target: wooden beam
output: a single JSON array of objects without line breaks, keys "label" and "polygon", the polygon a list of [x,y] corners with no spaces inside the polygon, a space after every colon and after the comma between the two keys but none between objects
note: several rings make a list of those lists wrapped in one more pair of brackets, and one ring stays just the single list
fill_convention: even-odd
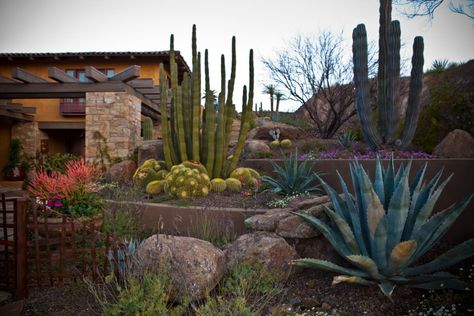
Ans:
[{"label": "wooden beam", "polygon": [[22,112],[26,114],[36,114],[36,107],[23,107]]},{"label": "wooden beam", "polygon": [[128,82],[128,86],[129,85],[134,88],[154,88],[153,79],[149,78],[139,78],[141,79],[136,79]]},{"label": "wooden beam", "polygon": [[1,108],[5,110],[9,110],[17,112],[22,112],[23,106],[22,108],[22,104],[14,103],[9,103],[5,105],[2,105]]},{"label": "wooden beam", "polygon": [[38,122],[38,128],[41,129],[85,129],[85,123],[83,122]]},{"label": "wooden beam", "polygon": [[149,108],[150,107],[144,106],[142,104],[141,110],[141,114],[142,114],[149,117],[153,120],[156,121],[160,121],[161,119],[160,115],[158,114],[154,111]]},{"label": "wooden beam", "polygon": [[0,75],[0,83],[19,83],[19,82],[13,79]]},{"label": "wooden beam", "polygon": [[159,86],[155,86],[154,88],[137,88],[136,90],[141,93],[144,94],[156,94],[160,95],[160,90]]},{"label": "wooden beam", "polygon": [[49,81],[31,73],[19,67],[14,67],[12,70],[12,78],[19,80],[25,83],[48,83]]},{"label": "wooden beam", "polygon": [[109,79],[112,81],[118,81],[127,82],[135,79],[139,77],[140,75],[140,69],[141,67],[137,65],[133,65],[131,66],[126,68],[112,77],[112,78]]},{"label": "wooden beam", "polygon": [[145,97],[151,100],[158,100],[160,99],[160,95],[154,94],[144,94]]},{"label": "wooden beam", "polygon": [[106,82],[108,79],[108,77],[100,71],[94,67],[92,66],[86,66],[85,69],[85,75],[86,77],[94,82]]},{"label": "wooden beam", "polygon": [[29,84],[17,83],[0,83],[0,99],[45,98],[66,98],[85,97],[85,92],[121,92],[126,91],[130,93],[127,89],[133,90],[132,88],[121,82],[112,82],[95,83],[43,83],[39,84],[33,83]]},{"label": "wooden beam", "polygon": [[23,113],[13,112],[1,109],[0,110],[0,118],[8,118],[16,120],[25,121],[33,121],[33,116],[24,114]]},{"label": "wooden beam", "polygon": [[79,82],[79,79],[69,75],[64,71],[56,67],[48,67],[48,77],[58,82],[63,83],[67,82],[70,83]]}]

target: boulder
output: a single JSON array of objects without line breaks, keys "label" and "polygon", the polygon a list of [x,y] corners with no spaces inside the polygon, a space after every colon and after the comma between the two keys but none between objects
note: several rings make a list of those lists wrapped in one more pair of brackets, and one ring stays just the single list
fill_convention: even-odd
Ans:
[{"label": "boulder", "polygon": [[312,238],[320,235],[320,232],[314,229],[307,221],[300,217],[296,215],[291,215],[283,219],[278,222],[275,232],[280,236],[287,238],[300,238],[298,239]]},{"label": "boulder", "polygon": [[111,166],[106,172],[105,177],[109,182],[128,183],[132,182],[133,176],[137,167],[135,162],[131,160],[125,160]]},{"label": "boulder", "polygon": [[290,216],[289,210],[282,210],[278,211],[272,210],[264,214],[260,214],[250,217],[245,220],[245,225],[251,229],[255,231],[267,231],[272,232],[276,230],[277,225],[279,221],[289,216]]},{"label": "boulder", "polygon": [[343,258],[339,254],[324,236],[322,235],[316,237],[307,239],[287,239],[290,245],[294,247],[298,255],[302,258],[312,258],[325,260],[334,263],[344,266],[350,267],[351,265]]},{"label": "boulder", "polygon": [[138,165],[142,165],[145,160],[151,159],[162,160],[164,159],[163,150],[163,144],[162,140],[149,140],[147,141],[143,141],[141,145],[138,148]]},{"label": "boulder", "polygon": [[247,234],[241,236],[224,250],[225,255],[227,259],[227,268],[230,270],[238,264],[244,262],[251,263],[257,263],[262,264],[264,268],[278,271],[282,273],[282,276],[288,276],[291,271],[290,266],[291,261],[298,257],[296,251],[281,237],[273,233],[260,231],[258,232]]},{"label": "boulder", "polygon": [[141,263],[149,267],[163,270],[163,268],[168,269],[172,285],[172,290],[170,294],[172,301],[181,302],[186,299],[197,300],[205,298],[209,293],[218,283],[224,275],[226,265],[224,253],[206,241],[189,237],[181,237],[158,234],[147,238],[137,250],[137,255]]},{"label": "boulder", "polygon": [[248,134],[247,139],[262,140],[266,140],[270,141],[273,140],[268,131],[278,128],[280,129],[280,140],[284,139],[297,140],[305,137],[306,133],[303,129],[289,125],[283,123],[266,120],[257,120],[257,127],[251,130]]},{"label": "boulder", "polygon": [[266,153],[270,153],[271,151],[270,147],[268,145],[265,141],[261,140],[247,140],[245,143],[245,150],[250,153],[256,153],[260,152]]},{"label": "boulder", "polygon": [[433,151],[433,155],[437,157],[444,158],[474,158],[474,138],[467,132],[463,130],[457,129],[448,134],[435,148]]}]

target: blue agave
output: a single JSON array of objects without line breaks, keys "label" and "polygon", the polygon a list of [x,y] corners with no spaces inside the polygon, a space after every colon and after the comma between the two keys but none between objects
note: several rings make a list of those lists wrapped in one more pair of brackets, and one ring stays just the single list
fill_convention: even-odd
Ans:
[{"label": "blue agave", "polygon": [[338,174],[345,198],[340,198],[334,189],[321,180],[322,185],[333,203],[333,209],[324,210],[331,220],[332,225],[328,225],[313,216],[301,213],[296,213],[320,230],[338,252],[358,269],[347,268],[322,260],[308,258],[296,260],[295,265],[327,270],[342,274],[334,277],[333,284],[344,282],[368,285],[378,285],[384,294],[390,297],[396,285],[428,289],[449,288],[462,290],[467,288],[467,284],[459,280],[454,274],[439,271],[473,255],[474,255],[474,239],[465,241],[428,263],[413,266],[413,264],[437,243],[471,200],[473,193],[453,206],[432,215],[434,206],[451,177],[440,183],[442,171],[438,172],[427,184],[423,184],[427,163],[421,168],[410,185],[408,180],[411,164],[411,160],[406,167],[402,164],[396,172],[392,157],[386,170],[382,167],[381,160],[377,158],[375,170],[375,181],[371,182],[366,172],[357,161],[350,165],[354,191],[353,199],[342,177]]}]

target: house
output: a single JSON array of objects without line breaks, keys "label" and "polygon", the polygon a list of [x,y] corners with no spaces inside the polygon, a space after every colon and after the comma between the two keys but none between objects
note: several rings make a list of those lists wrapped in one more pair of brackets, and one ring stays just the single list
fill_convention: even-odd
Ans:
[{"label": "house", "polygon": [[[71,53],[0,53],[0,170],[6,164],[10,139],[18,138],[22,141],[24,155],[33,158],[39,154],[70,153],[84,156],[90,160],[99,154],[101,144],[105,144],[108,148],[111,157],[124,157],[134,150],[140,140],[140,122],[144,116],[150,116],[156,123],[159,118],[159,66],[162,62],[169,80],[169,51],[155,51],[151,52],[93,52]],[[179,76],[191,71],[180,53],[176,52]]]}]

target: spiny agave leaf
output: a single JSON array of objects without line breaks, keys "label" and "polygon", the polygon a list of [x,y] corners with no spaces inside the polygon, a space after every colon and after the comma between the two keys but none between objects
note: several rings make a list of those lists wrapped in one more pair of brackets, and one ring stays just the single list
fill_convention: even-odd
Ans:
[{"label": "spiny agave leaf", "polygon": [[466,283],[460,280],[454,279],[450,279],[452,280],[437,280],[429,282],[423,283],[409,284],[407,285],[408,287],[425,289],[429,290],[440,289],[446,289],[448,288],[458,290],[470,290],[469,285]]},{"label": "spiny agave leaf", "polygon": [[373,257],[379,268],[382,272],[386,271],[387,267],[387,256],[386,252],[387,234],[387,221],[385,215],[379,222],[375,234],[373,241],[372,249]]},{"label": "spiny agave leaf", "polygon": [[412,277],[396,276],[390,277],[389,280],[390,280],[397,283],[398,284],[407,284],[422,283],[431,282],[437,280],[441,281],[444,280],[454,279],[458,279],[459,277],[451,273],[445,272],[438,272],[430,274],[425,274],[417,275]]},{"label": "spiny agave leaf", "polygon": [[360,225],[360,230],[369,257],[371,254],[371,248],[370,250],[371,240],[368,225],[367,214],[366,210],[367,205],[363,194],[361,169],[360,165],[357,161],[350,165],[351,177],[352,178],[357,205]]},{"label": "spiny agave leaf", "polygon": [[395,245],[401,241],[401,239],[406,221],[408,212],[410,195],[408,181],[408,176],[406,175],[399,183],[393,194],[388,207],[387,216],[387,242],[386,246],[387,254],[393,249]]},{"label": "spiny agave leaf", "polygon": [[358,276],[342,275],[338,275],[333,278],[332,285],[335,285],[341,283],[355,283],[365,285],[375,285],[376,283],[372,281],[370,281]]},{"label": "spiny agave leaf", "polygon": [[340,215],[326,207],[325,206],[325,211],[326,213],[335,224],[339,230],[350,251],[354,254],[360,254],[360,250],[359,249],[353,233],[350,228],[348,224]]},{"label": "spiny agave leaf", "polygon": [[395,271],[410,258],[416,250],[417,246],[417,242],[414,240],[407,240],[409,241],[404,241],[397,244],[393,249],[390,254],[389,261],[389,267],[391,271]]},{"label": "spiny agave leaf", "polygon": [[381,218],[385,215],[385,211],[377,195],[374,190],[370,187],[370,200],[368,200],[367,207],[367,213],[369,230],[372,238],[374,238],[375,232]]},{"label": "spiny agave leaf", "polygon": [[390,298],[396,286],[396,284],[388,281],[385,281],[378,284],[378,285],[381,290],[386,296]]},{"label": "spiny agave leaf", "polygon": [[374,190],[377,194],[382,204],[384,204],[385,197],[384,192],[383,171],[381,160],[379,155],[378,154],[376,158],[375,171]]},{"label": "spiny agave leaf", "polygon": [[356,209],[351,196],[349,192],[346,184],[339,172],[337,171],[341,186],[343,190],[344,194],[344,199],[346,204],[346,208],[351,218],[351,222],[350,222],[353,232],[356,232],[355,235],[359,248],[362,254],[367,256],[368,254],[361,232],[360,220],[359,215]]},{"label": "spiny agave leaf", "polygon": [[365,256],[357,255],[350,255],[346,257],[353,263],[361,268],[366,271],[371,278],[378,280],[382,279],[382,277],[379,272],[378,268],[375,262],[370,258]]},{"label": "spiny agave leaf", "polygon": [[436,188],[432,194],[431,194],[426,202],[420,210],[417,215],[413,229],[416,231],[425,223],[431,215],[435,204],[443,191],[445,187],[452,177],[453,175],[452,173],[440,186]]},{"label": "spiny agave leaf", "polygon": [[297,259],[291,262],[295,265],[302,267],[314,268],[321,269],[333,272],[362,277],[368,277],[368,275],[363,271],[342,267],[331,262],[324,260],[309,258],[304,258],[300,259]]},{"label": "spiny agave leaf", "polygon": [[474,239],[470,239],[466,241],[449,250],[432,261],[428,263],[415,267],[405,269],[405,275],[408,276],[416,275],[422,273],[429,273],[443,269],[451,266],[461,261],[474,255]]},{"label": "spiny agave leaf", "polygon": [[413,193],[417,187],[421,187],[422,181],[423,183],[423,178],[428,164],[426,161],[421,168],[420,168],[415,177],[413,182],[411,183],[410,188],[410,192],[412,192]]},{"label": "spiny agave leaf", "polygon": [[311,215],[299,212],[290,212],[293,214],[300,216],[312,225],[325,236],[325,237],[331,244],[338,253],[345,258],[347,255],[351,255],[349,249],[342,238],[339,233],[335,231],[330,227],[320,220],[315,217]]},{"label": "spiny agave leaf", "polygon": [[384,206],[387,207],[393,193],[394,187],[394,178],[395,170],[394,166],[393,155],[389,162],[389,164],[385,173],[384,184],[384,194],[385,198],[384,203],[385,201]]},{"label": "spiny agave leaf", "polygon": [[324,188],[326,192],[329,196],[336,212],[346,220],[344,221],[351,222],[351,218],[350,215],[343,202],[336,191],[331,187],[323,180],[319,177],[318,178]]}]

